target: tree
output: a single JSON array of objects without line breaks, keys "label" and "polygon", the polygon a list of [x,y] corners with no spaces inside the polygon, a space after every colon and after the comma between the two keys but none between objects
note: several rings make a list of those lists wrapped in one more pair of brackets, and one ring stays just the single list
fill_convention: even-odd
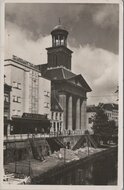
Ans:
[{"label": "tree", "polygon": [[114,120],[108,120],[108,118],[104,111],[105,110],[100,109],[98,110],[97,111],[93,119],[93,126],[92,128],[94,132],[94,134],[102,134],[108,136],[106,135],[110,135],[117,134],[118,130],[118,126],[117,128],[116,124]]},{"label": "tree", "polygon": [[93,127],[92,128],[94,132],[94,134],[97,134],[105,132],[108,130],[109,124],[108,117],[107,116],[102,109],[98,109],[93,119]]},{"label": "tree", "polygon": [[94,134],[99,136],[100,134],[101,140],[102,138],[104,144],[108,144],[106,143],[108,142],[115,136],[116,139],[117,137],[118,131],[118,127],[116,125],[114,120],[110,120],[109,122],[107,115],[104,112],[104,110],[100,109],[98,110],[97,110],[96,114],[93,119],[93,126],[92,128],[94,132]]},{"label": "tree", "polygon": [[112,121],[109,121],[109,131],[110,133],[116,135],[114,134],[118,134],[118,126],[116,126],[116,124],[114,120],[110,120]]}]

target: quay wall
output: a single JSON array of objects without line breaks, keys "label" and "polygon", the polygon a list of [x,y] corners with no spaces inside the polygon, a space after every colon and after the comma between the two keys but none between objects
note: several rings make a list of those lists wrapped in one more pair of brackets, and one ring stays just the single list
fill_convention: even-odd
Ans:
[{"label": "quay wall", "polygon": [[59,166],[59,165],[41,174],[42,175],[34,176],[32,179],[32,184],[43,184],[62,185],[62,184],[67,185],[106,185],[112,181],[114,180],[115,185],[117,185],[117,147],[112,147],[93,154],[79,160],[72,161]]},{"label": "quay wall", "polygon": [[[36,142],[31,142],[33,141],[32,138],[28,139],[19,139],[21,140],[15,139],[17,140],[13,139],[4,141],[4,164],[6,164],[12,162],[23,160],[27,160],[33,158],[40,159],[42,160],[41,156],[42,157],[48,156],[50,153],[60,149],[59,145],[56,144],[51,142],[52,147],[52,151],[51,152],[51,148],[47,141],[47,139],[52,139],[56,138],[65,145],[68,143],[70,143],[70,148],[74,148],[73,147],[78,141],[81,137],[81,135],[77,135],[73,136],[62,136],[58,137],[38,138],[34,138],[34,141]],[[58,146],[58,149],[56,149],[56,146]]]}]

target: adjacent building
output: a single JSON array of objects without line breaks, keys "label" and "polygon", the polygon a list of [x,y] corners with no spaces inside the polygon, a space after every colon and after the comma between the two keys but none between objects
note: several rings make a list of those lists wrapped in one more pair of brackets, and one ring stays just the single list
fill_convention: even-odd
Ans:
[{"label": "adjacent building", "polygon": [[54,91],[53,90],[51,97],[51,132],[54,134],[60,135],[63,134],[63,110],[57,98],[56,92]]},{"label": "adjacent building", "polygon": [[[10,100],[11,86],[6,83],[6,81],[4,81],[4,135],[6,135],[6,134],[11,132],[7,130],[7,128],[10,123]],[[4,75],[4,80],[5,80],[6,75],[5,77]]]},{"label": "adjacent building", "polygon": [[33,117],[38,114],[45,115],[47,119],[51,119],[51,84],[50,80],[47,79],[42,77],[40,71],[32,64],[16,56],[13,56],[12,59],[6,59],[5,62],[5,69],[6,81],[8,85],[12,86],[12,89],[10,97],[10,118],[21,117],[22,117],[24,113],[29,113],[34,114]]},{"label": "adjacent building", "polygon": [[87,125],[87,129],[91,134],[93,132],[92,128],[93,124],[93,120],[96,113],[98,109],[98,107],[94,105],[89,105],[91,106],[87,106],[87,115],[86,113],[87,117],[87,123],[86,121]]},{"label": "adjacent building", "polygon": [[50,103],[51,105],[50,98],[51,83],[49,80],[42,77],[38,69],[36,69],[34,65],[22,59],[15,56],[12,57],[14,58],[5,60],[5,69],[6,81],[11,87],[12,85],[12,90],[10,99],[11,105],[10,116],[22,116],[23,113],[29,113],[42,114],[46,114],[49,119],[51,114],[50,111]]},{"label": "adjacent building", "polygon": [[[71,61],[72,53],[73,53],[67,46],[67,41],[68,31],[60,24],[53,29],[51,33],[52,39],[52,47],[46,48],[47,52],[47,64],[37,65],[37,67],[41,72],[42,76],[51,80],[51,92],[56,92],[56,99],[61,108],[63,112],[63,131],[75,131],[84,132],[86,129],[86,112],[87,92],[91,92],[91,89],[81,74],[77,75],[71,71]],[[54,128],[54,123],[53,126]]]},{"label": "adjacent building", "polygon": [[98,106],[92,105],[87,106],[87,129],[91,132],[92,132],[93,120],[93,119],[95,115],[99,108],[100,109],[104,110],[104,113],[108,116],[108,120],[110,121],[113,120],[115,121],[115,125],[118,126],[118,104],[110,103],[99,103],[99,105]]},{"label": "adjacent building", "polygon": [[114,120],[117,127],[118,125],[118,104],[112,103],[101,103],[100,102],[99,107],[101,107],[107,115],[109,120]]}]

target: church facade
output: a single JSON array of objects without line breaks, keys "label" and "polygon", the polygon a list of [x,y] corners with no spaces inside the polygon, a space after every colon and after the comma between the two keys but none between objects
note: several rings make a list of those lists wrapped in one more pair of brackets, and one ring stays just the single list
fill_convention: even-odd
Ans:
[{"label": "church facade", "polygon": [[84,132],[86,129],[86,112],[87,92],[91,92],[91,89],[81,74],[77,75],[71,71],[71,62],[72,54],[73,52],[67,47],[67,43],[68,31],[60,24],[53,29],[51,33],[52,39],[52,47],[46,48],[47,52],[47,64],[37,65],[38,69],[40,69],[41,73],[42,76],[50,80],[51,80],[51,94],[55,96],[61,107],[63,112],[63,125],[62,127],[63,131],[68,131],[70,132],[75,131],[79,131]]}]

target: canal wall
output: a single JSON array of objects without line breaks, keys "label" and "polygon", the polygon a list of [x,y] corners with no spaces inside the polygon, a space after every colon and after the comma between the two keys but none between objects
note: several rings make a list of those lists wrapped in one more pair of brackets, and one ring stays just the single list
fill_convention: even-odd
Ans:
[{"label": "canal wall", "polygon": [[114,180],[114,183],[117,184],[117,147],[112,147],[114,148],[109,148],[100,152],[93,154],[79,160],[72,161],[68,163],[63,163],[63,165],[59,165],[53,168],[48,171],[43,173],[40,175],[32,177],[32,184],[43,184],[62,185],[105,185],[109,184],[109,182]]},{"label": "canal wall", "polygon": [[[12,162],[23,160],[26,160],[34,158],[40,160],[44,160],[44,157],[49,155],[55,151],[57,151],[62,147],[64,147],[60,145],[66,145],[69,143],[70,148],[73,148],[76,143],[78,142],[82,135],[77,135],[73,136],[61,136],[57,137],[39,138],[34,138],[15,140],[17,139],[9,140],[4,142],[4,164],[6,164]],[[54,140],[57,138],[61,143],[58,143]],[[49,140],[49,144],[48,142]]]},{"label": "canal wall", "polygon": [[4,164],[6,164],[12,162],[18,161],[25,160],[33,159],[44,160],[44,157],[49,155],[51,152],[50,147],[46,140],[47,139],[26,139],[28,140],[18,141],[13,141],[4,143]]}]

